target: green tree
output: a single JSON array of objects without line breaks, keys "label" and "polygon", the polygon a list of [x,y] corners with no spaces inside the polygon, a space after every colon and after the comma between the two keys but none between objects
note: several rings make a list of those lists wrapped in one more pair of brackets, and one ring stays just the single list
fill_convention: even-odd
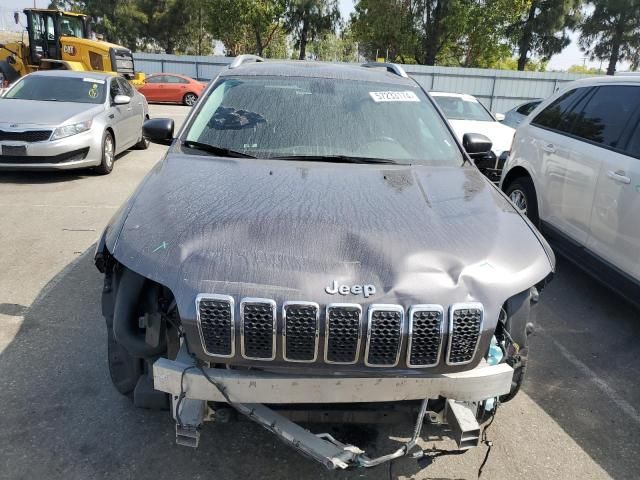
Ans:
[{"label": "green tree", "polygon": [[286,30],[293,35],[295,46],[299,50],[299,54],[298,58],[302,60],[306,58],[306,54],[307,44],[314,41],[322,35],[329,32],[334,32],[340,20],[340,14],[337,0],[287,0],[286,8],[284,17]]},{"label": "green tree", "polygon": [[420,55],[419,37],[416,27],[416,13],[414,3],[410,0],[360,0],[356,3],[350,21],[352,36],[357,41],[360,53],[370,60],[382,56],[404,63],[417,59]]},{"label": "green tree", "polygon": [[613,75],[616,70],[616,66],[618,62],[628,58],[632,63],[633,68],[637,68],[640,54],[640,0],[594,0],[589,2],[593,10],[584,18],[579,27],[581,32],[579,43],[584,51],[593,59],[608,61],[607,75]]},{"label": "green tree", "polygon": [[589,74],[600,74],[604,73],[601,69],[593,67],[588,67],[584,65],[571,65],[568,69],[569,74],[570,73]]},{"label": "green tree", "polygon": [[358,54],[357,49],[357,45],[353,40],[350,32],[347,28],[338,35],[332,32],[326,33],[314,42],[309,44],[308,52],[316,59],[322,61],[327,61],[338,62],[336,61],[350,62],[357,61]]},{"label": "green tree", "polygon": [[580,13],[580,0],[529,0],[528,8],[524,12],[510,27],[507,32],[513,43],[518,49],[518,70],[524,70],[532,55],[540,56],[547,61],[553,55],[561,52],[570,42],[568,32],[576,27]]},{"label": "green tree", "polygon": [[281,22],[285,9],[285,0],[211,0],[209,27],[212,34],[223,42],[229,53],[235,55],[243,53],[254,53],[262,56],[276,36],[280,38]]}]

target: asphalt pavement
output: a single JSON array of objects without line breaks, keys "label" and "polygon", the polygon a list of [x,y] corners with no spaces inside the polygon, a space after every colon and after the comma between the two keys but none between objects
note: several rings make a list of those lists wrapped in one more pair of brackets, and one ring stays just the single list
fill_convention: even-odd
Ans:
[{"label": "asphalt pavement", "polygon": [[[329,472],[280,443],[276,438],[253,423],[206,424],[198,450],[175,446],[174,424],[168,412],[154,412],[136,409],[111,386],[106,363],[106,330],[100,312],[101,277],[92,263],[93,245],[105,224],[153,165],[162,157],[166,147],[153,145],[146,151],[129,151],[117,159],[112,175],[98,177],[89,171],[67,172],[0,173],[0,478],[5,479],[143,479],[327,478],[474,479],[488,450],[485,445],[461,455],[439,458],[425,469],[408,457],[372,470]],[[638,478],[640,470],[640,341],[640,312],[561,258],[556,278],[541,295],[526,386],[514,401],[501,406],[487,436],[493,445],[481,478],[491,479],[563,479]],[[379,427],[326,427],[381,453],[394,449],[411,434],[411,424]],[[180,124],[188,111],[186,107],[151,105],[151,117],[172,116]],[[454,447],[450,441],[440,441],[437,430],[426,430],[422,446]]]}]

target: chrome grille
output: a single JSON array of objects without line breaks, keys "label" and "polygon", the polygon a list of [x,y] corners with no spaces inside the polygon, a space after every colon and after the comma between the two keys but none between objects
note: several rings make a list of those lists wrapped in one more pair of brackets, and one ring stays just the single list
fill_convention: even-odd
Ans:
[{"label": "chrome grille", "polygon": [[392,367],[397,365],[399,360],[401,341],[404,309],[399,305],[370,305],[368,315],[367,338],[367,345],[365,355],[365,365],[375,367]]},{"label": "chrome grille", "polygon": [[243,358],[259,360],[272,360],[275,358],[276,334],[276,305],[275,301],[269,299],[245,298],[240,302],[241,334],[241,350]]},{"label": "chrome grille", "polygon": [[356,363],[360,346],[361,328],[361,318],[362,308],[357,304],[329,304],[326,309],[325,353],[325,360],[327,363],[350,364]]},{"label": "chrome grille", "polygon": [[235,352],[234,345],[235,341],[234,308],[234,301],[232,297],[223,295],[199,295],[196,300],[197,323],[205,354],[223,357],[232,357]]},{"label": "chrome grille", "polygon": [[449,340],[447,360],[447,364],[452,365],[461,365],[469,363],[473,360],[478,344],[483,322],[483,308],[481,304],[477,303],[470,303],[466,304],[454,304],[451,308],[449,323]]},{"label": "chrome grille", "polygon": [[283,356],[285,360],[296,362],[314,362],[317,357],[319,318],[319,305],[311,302],[285,302],[283,306],[283,320],[284,324],[283,329],[284,338],[283,345]]},{"label": "chrome grille", "polygon": [[407,366],[414,368],[420,368],[429,367],[437,365],[440,359],[441,346],[442,344],[444,311],[442,307],[438,305],[413,305],[409,311],[409,338],[408,343]]}]

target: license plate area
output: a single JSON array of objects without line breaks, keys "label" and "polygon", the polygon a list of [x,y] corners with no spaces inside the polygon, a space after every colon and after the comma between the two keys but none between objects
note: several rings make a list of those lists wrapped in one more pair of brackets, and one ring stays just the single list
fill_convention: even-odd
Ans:
[{"label": "license plate area", "polygon": [[26,156],[27,154],[26,146],[14,145],[2,145],[2,156]]}]

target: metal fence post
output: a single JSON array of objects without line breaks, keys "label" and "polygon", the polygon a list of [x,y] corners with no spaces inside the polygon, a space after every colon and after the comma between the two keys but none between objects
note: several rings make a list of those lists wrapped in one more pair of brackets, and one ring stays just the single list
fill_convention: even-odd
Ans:
[{"label": "metal fence post", "polygon": [[495,94],[495,90],[497,81],[497,75],[493,77],[492,89],[491,93],[489,109],[491,111],[493,111],[493,106]]},{"label": "metal fence post", "polygon": [[196,79],[199,80],[200,80],[199,69],[199,63],[196,59],[195,63],[195,67]]}]

